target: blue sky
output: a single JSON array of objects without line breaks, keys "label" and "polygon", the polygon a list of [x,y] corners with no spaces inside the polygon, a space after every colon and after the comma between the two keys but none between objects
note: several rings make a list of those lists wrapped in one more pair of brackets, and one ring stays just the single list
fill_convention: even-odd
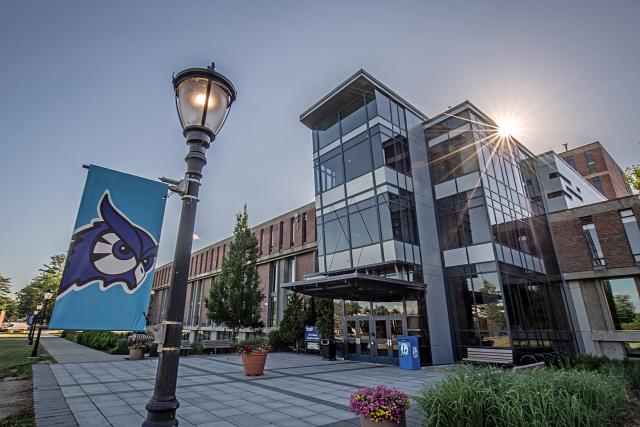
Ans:
[{"label": "blue sky", "polygon": [[[496,118],[512,115],[522,120],[522,141],[536,153],[600,140],[623,166],[640,162],[640,134],[636,127],[640,97],[639,2],[540,1],[398,2],[203,1],[65,2],[8,0],[0,3],[0,78],[3,88],[0,98],[0,274],[14,278],[14,290],[24,286],[50,256],[67,250],[86,174],[80,165],[92,163],[147,177],[183,175],[185,148],[174,106],[170,75],[186,67],[208,65],[211,61],[238,86],[238,100],[208,157],[196,229],[202,239],[194,242],[195,249],[230,235],[237,212],[246,201],[253,224],[313,200],[310,133],[297,119],[301,112],[356,70],[363,67],[430,116],[467,99]],[[160,245],[160,264],[172,259],[179,214],[179,198],[169,198]]]}]

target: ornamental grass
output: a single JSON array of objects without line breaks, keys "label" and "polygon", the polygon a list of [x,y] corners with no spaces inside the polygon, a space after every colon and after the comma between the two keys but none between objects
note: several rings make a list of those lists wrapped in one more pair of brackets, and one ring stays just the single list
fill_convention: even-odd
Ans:
[{"label": "ornamental grass", "polygon": [[409,405],[409,399],[407,394],[397,389],[380,385],[372,388],[363,388],[351,395],[349,406],[351,412],[362,416],[375,422],[388,421],[399,424],[404,416],[405,412]]},{"label": "ornamental grass", "polygon": [[418,408],[422,413],[428,426],[509,426],[513,427],[564,426],[599,426],[615,425],[624,414],[627,392],[624,377],[614,371],[606,372],[575,370],[533,369],[516,373],[493,368],[463,367],[437,385],[426,389],[415,398]]}]

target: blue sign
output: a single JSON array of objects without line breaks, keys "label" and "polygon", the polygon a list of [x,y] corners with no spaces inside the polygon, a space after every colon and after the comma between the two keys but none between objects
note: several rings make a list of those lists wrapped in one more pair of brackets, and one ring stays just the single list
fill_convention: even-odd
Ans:
[{"label": "blue sign", "polygon": [[35,314],[32,314],[28,316],[27,321],[27,325],[33,325],[35,320]]},{"label": "blue sign", "polygon": [[305,341],[320,341],[321,339],[321,335],[316,326],[306,326],[305,329],[304,337]]},{"label": "blue sign", "polygon": [[96,166],[90,165],[58,294],[49,327],[53,329],[104,330],[124,331],[145,329],[146,323],[145,314],[148,308],[153,278],[153,269],[156,259],[165,206],[165,198],[168,188],[166,184]]}]

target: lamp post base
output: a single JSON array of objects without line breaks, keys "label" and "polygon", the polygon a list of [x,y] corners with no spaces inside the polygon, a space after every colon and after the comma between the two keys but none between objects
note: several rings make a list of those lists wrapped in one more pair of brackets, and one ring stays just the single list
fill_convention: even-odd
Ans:
[{"label": "lamp post base", "polygon": [[178,421],[175,415],[177,409],[180,405],[179,401],[174,397],[173,399],[162,401],[156,400],[153,398],[147,403],[145,407],[148,412],[147,418],[142,425],[144,427],[169,427],[178,426]]}]

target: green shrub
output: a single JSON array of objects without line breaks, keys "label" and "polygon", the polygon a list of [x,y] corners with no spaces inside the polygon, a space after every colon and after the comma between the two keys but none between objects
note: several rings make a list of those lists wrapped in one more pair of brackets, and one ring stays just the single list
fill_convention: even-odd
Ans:
[{"label": "green shrub", "polygon": [[116,342],[116,346],[109,350],[109,353],[114,354],[121,355],[125,355],[129,354],[128,341],[126,337],[120,337]]},{"label": "green shrub", "polygon": [[201,342],[198,341],[191,343],[191,347],[195,355],[196,354],[203,354],[203,343]]},{"label": "green shrub", "polygon": [[149,348],[149,356],[152,357],[157,357],[158,355],[158,343],[152,342],[154,343],[150,343]]},{"label": "green shrub", "polygon": [[277,329],[273,329],[275,330],[270,331],[268,335],[268,341],[270,345],[273,349],[278,350],[286,349],[287,347],[287,343],[283,339],[281,334],[279,330]]},{"label": "green shrub", "polygon": [[60,335],[61,338],[66,338],[67,336],[67,330],[63,330]]},{"label": "green shrub", "polygon": [[264,337],[253,337],[241,341],[237,344],[240,345],[254,345],[263,344],[267,342],[267,339]]},{"label": "green shrub", "polygon": [[514,426],[594,426],[613,425],[624,413],[626,395],[624,379],[616,373],[576,370],[533,369],[516,373],[492,368],[480,368],[464,367],[434,387],[426,389],[420,394],[415,399],[429,426],[493,426],[497,425]]},{"label": "green shrub", "polygon": [[77,335],[76,343],[83,345],[102,351],[109,351],[116,347],[119,339],[123,337],[123,335],[114,333],[110,331],[84,331]]}]

